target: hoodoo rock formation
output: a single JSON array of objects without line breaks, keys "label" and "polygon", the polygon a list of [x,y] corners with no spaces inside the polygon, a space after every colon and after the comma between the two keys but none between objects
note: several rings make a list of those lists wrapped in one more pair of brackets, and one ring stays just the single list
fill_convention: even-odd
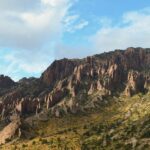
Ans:
[{"label": "hoodoo rock formation", "polygon": [[[33,78],[25,78],[16,83],[9,78],[2,75],[0,77],[0,111],[1,121],[10,122],[12,114],[16,114],[23,117],[35,115],[42,113],[47,112],[59,117],[64,113],[77,113],[80,111],[85,111],[89,108],[94,106],[94,100],[90,97],[94,94],[101,98],[96,98],[96,102],[99,101],[99,104],[104,101],[106,96],[117,95],[123,93],[127,96],[132,96],[137,93],[142,92],[148,92],[150,89],[150,49],[136,48],[129,48],[126,50],[117,50],[113,52],[104,53],[99,55],[95,55],[84,59],[64,59],[53,62],[43,73],[39,79]],[[16,124],[11,124],[3,130],[1,134],[9,127]],[[4,140],[0,142],[4,144]]]},{"label": "hoodoo rock formation", "polygon": [[145,80],[146,80],[143,76],[143,74],[140,74],[140,73],[136,71],[131,71],[133,72],[129,72],[128,76],[128,80],[126,90],[126,94],[127,96],[131,96],[139,92],[144,92],[144,85],[146,84]]}]

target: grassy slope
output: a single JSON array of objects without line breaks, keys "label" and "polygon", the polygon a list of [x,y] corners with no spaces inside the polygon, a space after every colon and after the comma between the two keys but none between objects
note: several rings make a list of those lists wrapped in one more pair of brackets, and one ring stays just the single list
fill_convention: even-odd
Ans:
[{"label": "grassy slope", "polygon": [[137,149],[142,149],[148,150],[150,147],[150,92],[149,94],[143,95],[139,94],[131,98],[127,98],[122,96],[119,99],[114,97],[107,106],[103,107],[99,110],[95,112],[79,115],[77,116],[69,115],[62,118],[52,118],[47,122],[35,122],[35,128],[38,135],[35,139],[29,140],[21,140],[12,142],[5,145],[1,147],[1,149],[8,150],[14,149],[39,150],[43,149],[46,150],[50,149],[51,150],[81,150],[79,149],[88,150],[98,150],[105,149],[103,150],[116,149]]}]

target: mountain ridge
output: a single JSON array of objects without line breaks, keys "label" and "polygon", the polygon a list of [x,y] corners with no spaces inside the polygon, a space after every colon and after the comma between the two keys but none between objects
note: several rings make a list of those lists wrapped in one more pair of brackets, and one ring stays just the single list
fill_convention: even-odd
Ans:
[{"label": "mountain ridge", "polygon": [[[54,61],[46,70],[42,73],[40,78],[24,78],[17,82],[12,81],[9,77],[0,76],[0,89],[1,87],[0,96],[0,114],[1,118],[0,122],[4,123],[4,127],[12,123],[17,121],[16,131],[13,131],[9,136],[4,139],[1,143],[5,143],[8,139],[12,139],[14,133],[19,132],[26,133],[31,129],[29,127],[25,129],[22,127],[24,121],[31,117],[35,118],[38,120],[49,120],[49,118],[54,116],[60,118],[65,115],[72,114],[76,115],[79,114],[85,114],[93,110],[98,110],[101,106],[109,104],[110,98],[116,97],[119,98],[122,94],[126,97],[131,97],[139,93],[146,94],[150,89],[150,49],[136,48],[131,47],[124,50],[114,50],[116,51],[91,56],[81,59],[63,59]],[[30,121],[26,122],[31,125]]]}]

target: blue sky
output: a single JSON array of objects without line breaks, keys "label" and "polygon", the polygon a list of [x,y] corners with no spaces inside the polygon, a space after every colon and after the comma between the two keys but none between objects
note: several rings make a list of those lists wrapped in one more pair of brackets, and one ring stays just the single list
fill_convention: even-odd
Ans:
[{"label": "blue sky", "polygon": [[124,49],[131,46],[138,47],[150,47],[150,0],[128,0],[124,1],[118,0],[31,0],[0,0],[0,74],[4,74],[10,76],[15,80],[19,80],[23,77],[30,77],[32,76],[39,77],[42,72],[56,59],[60,59],[65,57],[70,58],[81,58],[106,51],[110,51],[116,49]]}]

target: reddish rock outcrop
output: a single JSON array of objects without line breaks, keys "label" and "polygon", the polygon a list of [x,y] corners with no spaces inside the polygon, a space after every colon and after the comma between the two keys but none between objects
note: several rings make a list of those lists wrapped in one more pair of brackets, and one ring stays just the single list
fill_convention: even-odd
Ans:
[{"label": "reddish rock outcrop", "polygon": [[128,77],[127,88],[126,86],[125,92],[127,96],[132,96],[132,95],[137,93],[140,92],[144,92],[145,79],[144,79],[143,75],[136,71],[131,71],[130,73],[129,71]]},{"label": "reddish rock outcrop", "polygon": [[0,140],[0,144],[4,144],[9,141],[16,136],[17,138],[19,135],[19,130],[20,132],[19,128],[21,124],[20,119],[17,119],[15,120],[5,127],[0,133],[0,138],[1,136]]},{"label": "reddish rock outcrop", "polygon": [[147,75],[145,78],[145,83],[144,88],[150,91],[150,75]]},{"label": "reddish rock outcrop", "polygon": [[16,111],[22,115],[28,113],[38,113],[38,110],[39,112],[41,105],[40,107],[40,102],[38,98],[33,99],[29,98],[23,98],[17,102],[15,107]]},{"label": "reddish rock outcrop", "polygon": [[[44,71],[42,75],[39,79],[33,78],[24,78],[17,83],[15,83],[8,77],[0,76],[0,88],[6,88],[5,92],[0,92],[0,112],[1,116],[5,119],[9,117],[15,111],[22,115],[31,114],[36,114],[41,111],[50,109],[58,105],[60,106],[57,108],[63,107],[65,112],[67,112],[67,107],[72,106],[69,108],[75,108],[72,105],[82,105],[86,103],[86,101],[90,101],[89,97],[91,97],[94,93],[98,93],[99,95],[104,97],[125,91],[125,95],[131,96],[139,92],[142,92],[150,89],[150,49],[134,48],[129,48],[126,50],[117,50],[113,52],[104,53],[99,55],[95,55],[84,59],[64,59],[55,61]],[[67,101],[62,104],[64,105],[59,105],[63,101]],[[58,115],[59,110],[55,108],[56,111]]]},{"label": "reddish rock outcrop", "polygon": [[46,108],[48,109],[53,106],[59,102],[66,96],[67,92],[67,90],[65,89],[61,90],[55,89],[55,90],[47,95],[46,94],[45,100],[46,104]]},{"label": "reddish rock outcrop", "polygon": [[46,71],[42,74],[41,79],[47,86],[51,86],[54,85],[55,82],[61,80],[66,77],[67,77],[72,74],[73,74],[74,69],[75,67],[78,63],[78,61],[66,59],[61,59],[63,60],[54,61],[50,67],[48,67]]}]

